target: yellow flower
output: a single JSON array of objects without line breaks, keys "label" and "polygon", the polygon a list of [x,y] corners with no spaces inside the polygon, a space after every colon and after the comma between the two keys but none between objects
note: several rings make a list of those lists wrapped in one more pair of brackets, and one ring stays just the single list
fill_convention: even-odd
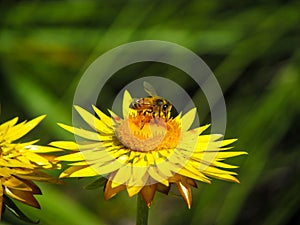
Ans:
[{"label": "yellow flower", "polygon": [[25,135],[41,122],[40,121],[46,116],[41,116],[29,121],[25,121],[16,125],[18,118],[15,118],[0,125],[0,205],[0,217],[3,209],[6,205],[10,208],[9,204],[7,198],[10,197],[36,208],[40,208],[39,204],[33,195],[41,194],[39,187],[32,181],[38,181],[57,182],[57,179],[53,178],[40,170],[46,170],[60,168],[58,164],[55,163],[54,156],[43,154],[40,153],[49,153],[60,150],[56,148],[36,145],[35,144],[38,140],[22,143],[15,141],[17,140]]},{"label": "yellow flower", "polygon": [[222,135],[200,135],[209,125],[199,127],[194,129],[190,129],[196,113],[196,109],[191,110],[181,117],[181,114],[174,118],[161,119],[150,116],[140,116],[136,111],[128,108],[132,99],[129,93],[125,90],[123,101],[123,119],[110,111],[111,118],[94,106],[92,106],[99,119],[80,107],[75,105],[76,110],[84,120],[94,131],[74,127],[62,124],[58,124],[63,128],[81,138],[77,143],[72,141],[58,141],[50,143],[50,145],[72,151],[71,153],[58,157],[57,160],[69,162],[69,167],[59,177],[84,177],[101,175],[107,178],[104,190],[104,199],[109,199],[122,190],[126,189],[130,197],[140,193],[147,204],[150,208],[156,191],[167,194],[171,184],[175,184],[187,205],[190,209],[192,203],[191,186],[197,187],[195,180],[210,183],[210,177],[239,183],[235,177],[236,173],[225,169],[236,167],[221,162],[227,158],[247,153],[239,151],[235,152],[227,151],[232,147],[225,147],[237,139],[221,140]]}]

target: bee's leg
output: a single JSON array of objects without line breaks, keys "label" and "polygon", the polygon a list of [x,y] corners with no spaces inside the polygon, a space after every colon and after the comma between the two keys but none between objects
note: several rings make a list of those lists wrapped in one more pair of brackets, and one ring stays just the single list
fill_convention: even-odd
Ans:
[{"label": "bee's leg", "polygon": [[167,120],[169,117],[168,113],[169,114],[166,110],[165,112],[163,112],[165,120]]},{"label": "bee's leg", "polygon": [[152,111],[152,115],[153,119],[156,124],[158,123],[157,120],[157,115],[156,111]]},{"label": "bee's leg", "polygon": [[144,118],[141,122],[140,129],[141,130],[142,130],[145,124]]},{"label": "bee's leg", "polygon": [[145,124],[145,119],[148,112],[148,111],[145,110],[143,113],[143,119],[141,121],[140,126],[140,130],[142,130]]}]

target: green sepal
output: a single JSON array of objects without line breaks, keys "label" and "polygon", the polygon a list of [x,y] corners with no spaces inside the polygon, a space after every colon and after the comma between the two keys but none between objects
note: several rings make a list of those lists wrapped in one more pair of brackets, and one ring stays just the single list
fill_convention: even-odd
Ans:
[{"label": "green sepal", "polygon": [[7,209],[15,215],[16,217],[25,222],[33,224],[37,224],[41,221],[39,220],[35,221],[26,216],[17,206],[10,198],[5,195],[4,196],[4,200],[5,208]]}]

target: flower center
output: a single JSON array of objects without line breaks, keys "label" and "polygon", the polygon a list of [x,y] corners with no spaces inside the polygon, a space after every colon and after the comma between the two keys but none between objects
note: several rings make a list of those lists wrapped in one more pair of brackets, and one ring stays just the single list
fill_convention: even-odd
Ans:
[{"label": "flower center", "polygon": [[151,116],[129,115],[128,119],[122,120],[120,124],[116,127],[116,133],[117,137],[122,144],[132,150],[143,152],[153,151],[153,150],[157,151],[163,149],[175,148],[179,142],[181,133],[181,127],[179,123],[174,120],[170,119],[166,121],[160,118],[154,118]]}]

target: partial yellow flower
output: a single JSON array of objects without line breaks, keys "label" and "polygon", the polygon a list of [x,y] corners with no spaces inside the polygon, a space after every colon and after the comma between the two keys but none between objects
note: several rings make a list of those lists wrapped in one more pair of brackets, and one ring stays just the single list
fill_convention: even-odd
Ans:
[{"label": "partial yellow flower", "polygon": [[21,143],[16,141],[25,135],[40,123],[45,116],[40,116],[30,121],[27,121],[17,124],[18,118],[15,118],[0,125],[0,205],[0,215],[1,217],[2,210],[6,205],[8,201],[4,200],[8,197],[10,197],[33,207],[40,208],[39,204],[33,195],[42,194],[39,188],[33,181],[57,182],[58,180],[41,171],[44,170],[55,169],[60,168],[60,165],[56,163],[54,156],[44,153],[51,153],[59,150],[59,149],[47,146],[42,146],[34,144],[39,140]]},{"label": "partial yellow flower", "polygon": [[190,209],[192,203],[191,186],[197,187],[195,180],[210,183],[212,177],[228,181],[239,182],[235,176],[235,172],[225,170],[236,167],[221,162],[226,158],[246,154],[246,152],[236,151],[226,151],[232,148],[226,146],[232,143],[237,139],[222,140],[222,135],[202,135],[203,131],[207,129],[209,125],[199,127],[194,129],[190,129],[196,114],[196,109],[191,110],[181,117],[181,113],[175,118],[161,119],[138,115],[135,111],[128,108],[132,99],[129,92],[125,91],[123,101],[123,119],[110,111],[111,118],[94,106],[93,108],[98,117],[93,115],[79,106],[75,106],[76,110],[93,131],[61,124],[61,127],[81,138],[77,143],[72,141],[57,141],[49,144],[53,146],[71,151],[71,153],[58,157],[57,160],[69,162],[69,167],[59,177],[85,177],[101,175],[107,178],[104,190],[104,198],[109,199],[122,190],[126,189],[130,197],[140,193],[147,204],[150,208],[156,191],[167,194],[170,188],[170,184],[175,184],[187,205]]}]

